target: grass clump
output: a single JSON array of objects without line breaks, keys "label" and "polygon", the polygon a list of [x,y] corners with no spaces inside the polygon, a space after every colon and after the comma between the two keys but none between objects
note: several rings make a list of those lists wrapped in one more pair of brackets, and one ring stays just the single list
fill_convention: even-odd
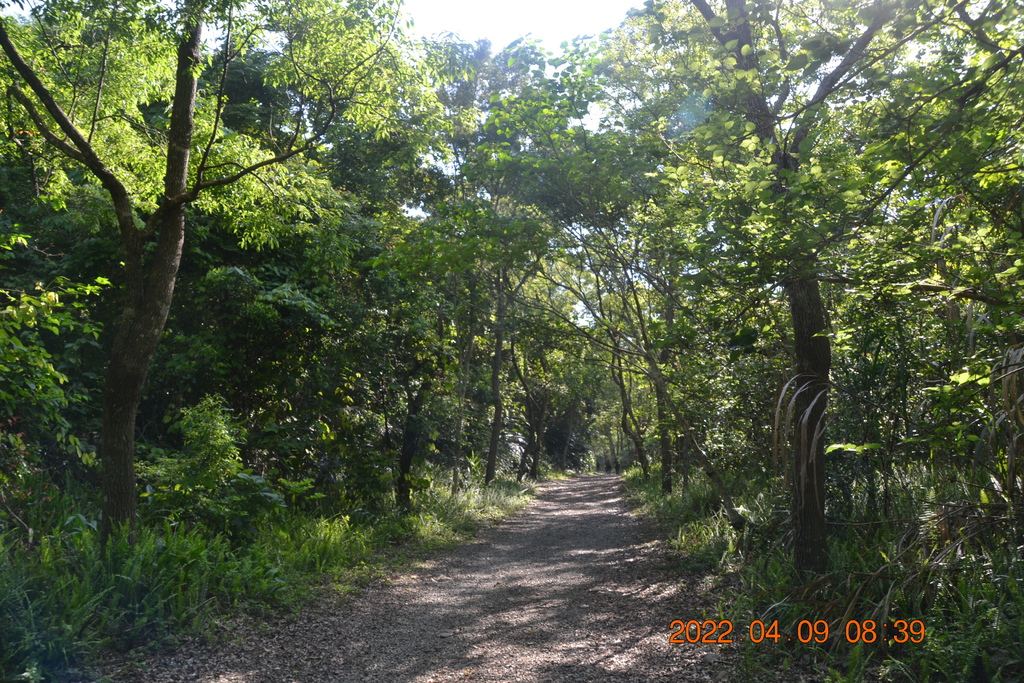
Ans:
[{"label": "grass clump", "polygon": [[675,485],[676,494],[665,496],[661,490],[660,465],[653,465],[649,476],[645,478],[639,467],[630,468],[624,474],[627,499],[641,513],[658,521],[667,537],[670,546],[678,552],[680,569],[695,573],[709,573],[727,565],[736,546],[738,535],[730,527],[712,485],[703,477],[692,478],[685,489]]}]

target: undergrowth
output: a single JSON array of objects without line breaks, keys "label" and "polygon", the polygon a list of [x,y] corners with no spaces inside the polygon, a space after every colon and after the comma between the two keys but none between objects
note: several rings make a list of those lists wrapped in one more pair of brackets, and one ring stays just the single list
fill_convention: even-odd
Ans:
[{"label": "undergrowth", "polygon": [[[952,492],[922,478],[890,501],[889,515],[829,521],[829,572],[817,578],[800,578],[793,569],[787,496],[762,492],[769,487],[749,487],[763,493],[735,499],[750,524],[740,533],[728,525],[712,487],[700,476],[684,491],[663,497],[657,472],[647,479],[635,468],[625,474],[629,495],[640,510],[662,522],[671,544],[679,551],[683,570],[710,573],[737,572],[742,586],[721,596],[719,612],[733,623],[736,643],[720,646],[739,648],[743,680],[786,680],[791,665],[814,670],[823,681],[858,683],[862,681],[992,683],[1024,681],[1024,566],[1018,520],[1010,510],[969,501],[974,493],[966,487]],[[750,625],[756,621],[768,628],[777,621],[778,640],[770,634],[759,643],[750,642]],[[938,500],[961,500],[959,504],[941,504]],[[755,626],[755,638],[765,633]]]},{"label": "undergrowth", "polygon": [[100,550],[96,505],[72,485],[56,490],[26,528],[12,526],[0,535],[0,680],[47,680],[67,675],[104,652],[162,645],[183,634],[205,634],[216,616],[242,609],[284,609],[298,605],[315,593],[310,589],[326,580],[342,590],[388,572],[422,552],[453,543],[472,533],[481,524],[510,514],[525,505],[533,491],[529,486],[499,480],[486,487],[473,484],[454,495],[433,488],[419,493],[409,511],[385,510],[372,515],[310,514],[290,510],[262,522],[243,537],[166,518],[142,525],[132,546],[123,533],[109,541],[105,553]]}]

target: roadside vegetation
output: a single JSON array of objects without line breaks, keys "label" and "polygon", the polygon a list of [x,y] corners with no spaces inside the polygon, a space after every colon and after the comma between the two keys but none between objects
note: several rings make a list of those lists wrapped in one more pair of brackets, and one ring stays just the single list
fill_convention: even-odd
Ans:
[{"label": "roadside vegetation", "polygon": [[[567,41],[555,55],[527,38],[505,46],[412,37],[396,0],[270,0],[263,3],[34,1],[6,3],[0,21],[0,121],[0,609],[0,665],[6,678],[53,678],[103,648],[130,648],[205,629],[214,615],[250,605],[293,606],[319,576],[376,571],[379,550],[409,540],[425,547],[457,538],[469,523],[520,505],[522,482],[617,461],[648,509],[664,518],[694,570],[737,572],[742,586],[722,609],[743,630],[756,618],[781,629],[829,628],[825,642],[742,649],[753,678],[780,660],[816,665],[833,680],[1008,681],[1021,678],[1024,487],[1024,198],[1024,13],[1019,2],[648,0],[600,36]],[[847,629],[897,620],[925,626],[921,643],[846,643]]]},{"label": "roadside vegetation", "polygon": [[[183,501],[176,511],[206,515],[211,505],[231,505],[252,527],[242,536],[203,524],[187,524],[159,510],[148,514],[132,544],[123,532],[101,547],[98,529],[98,503],[76,485],[53,487],[25,521],[33,531],[31,537],[12,529],[0,536],[0,610],[5,615],[0,628],[0,669],[8,680],[59,680],[76,671],[84,672],[99,658],[136,649],[135,654],[170,644],[182,636],[216,637],[215,622],[243,611],[265,614],[296,609],[325,591],[353,591],[369,582],[380,581],[424,554],[469,538],[481,525],[494,522],[524,507],[533,488],[502,479],[485,488],[474,481],[454,495],[444,489],[419,492],[408,511],[389,506],[346,515],[308,505],[287,509],[275,502],[273,511],[248,508],[235,492],[207,491],[205,499]],[[252,496],[282,495],[268,485]]]},{"label": "roadside vegetation", "polygon": [[[740,673],[751,681],[785,680],[797,671],[813,671],[829,683],[889,680],[1016,681],[1024,671],[1021,653],[1024,574],[1018,547],[997,532],[1002,520],[964,516],[958,528],[935,510],[935,502],[916,498],[909,487],[899,501],[900,518],[867,521],[864,517],[837,519],[829,536],[830,567],[811,581],[799,581],[788,546],[793,538],[785,517],[785,491],[776,485],[776,496],[765,495],[772,482],[749,482],[735,487],[750,524],[742,530],[732,528],[712,487],[700,476],[676,496],[662,496],[658,482],[634,467],[625,474],[627,493],[640,512],[659,521],[681,572],[694,584],[706,580],[726,587],[714,613],[687,615],[687,619],[731,622],[735,643],[720,647],[740,650]],[[902,621],[898,629],[881,626]],[[736,577],[734,581],[722,583],[722,576]]]}]

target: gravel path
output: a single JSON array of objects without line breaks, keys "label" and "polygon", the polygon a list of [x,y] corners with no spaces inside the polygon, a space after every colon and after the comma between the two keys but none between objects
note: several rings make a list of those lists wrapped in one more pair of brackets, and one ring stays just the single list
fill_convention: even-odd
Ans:
[{"label": "gravel path", "polygon": [[669,559],[646,524],[628,512],[621,498],[618,476],[598,475],[541,484],[538,497],[524,512],[457,549],[395,579],[390,585],[373,588],[348,601],[327,599],[303,611],[300,617],[280,623],[249,628],[217,647],[190,646],[110,675],[114,681],[233,683],[262,683],[378,681],[440,682],[445,681],[739,681],[732,668],[733,654],[717,645],[669,645],[670,621],[697,618],[714,603],[694,587],[683,587],[668,568]]}]

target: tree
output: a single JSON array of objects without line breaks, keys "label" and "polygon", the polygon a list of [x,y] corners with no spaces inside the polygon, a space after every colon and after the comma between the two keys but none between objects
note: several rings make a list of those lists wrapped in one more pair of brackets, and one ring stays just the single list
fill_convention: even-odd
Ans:
[{"label": "tree", "polygon": [[[876,156],[876,148],[852,145],[859,154],[851,157],[848,133],[873,128],[884,139],[884,122],[864,115],[868,96],[882,102],[897,97],[907,82],[892,78],[916,41],[922,44],[963,9],[912,2],[863,6],[794,6],[726,0],[717,5],[691,0],[689,13],[684,5],[648,3],[649,39],[662,61],[657,62],[681,88],[710,102],[704,119],[688,132],[665,137],[679,160],[665,171],[668,179],[679,187],[679,202],[689,204],[702,193],[704,208],[691,210],[691,220],[708,249],[697,267],[728,265],[734,281],[742,279],[755,287],[780,288],[786,297],[791,325],[794,374],[789,385],[793,420],[792,505],[795,562],[799,572],[823,573],[826,568],[825,420],[830,394],[831,353],[827,310],[821,283],[837,265],[829,259],[862,227],[883,219],[878,207],[941,141],[936,137],[915,139],[920,151],[904,163]],[[971,81],[985,88],[980,70]],[[957,79],[939,87],[957,88]],[[910,96],[918,105],[929,98]]]},{"label": "tree", "polygon": [[[525,56],[537,53],[533,44],[514,44],[498,55],[490,55],[490,44],[483,42],[476,45],[460,45],[455,52],[463,67],[463,76],[442,88],[439,97],[452,124],[447,132],[447,155],[452,167],[446,177],[449,193],[441,193],[427,209],[433,213],[426,225],[448,236],[440,253],[434,243],[432,258],[440,259],[455,277],[488,283],[491,307],[490,430],[485,467],[485,482],[489,483],[497,476],[498,460],[507,414],[503,390],[505,371],[508,362],[507,343],[512,323],[509,313],[514,299],[536,270],[539,257],[547,248],[545,227],[517,201],[517,188],[522,182],[522,173],[507,163],[522,142],[515,126],[506,128],[493,113],[500,109],[502,97],[526,88],[531,77]],[[469,337],[470,348],[478,334],[475,330]]]},{"label": "tree", "polygon": [[[344,119],[371,127],[384,127],[397,107],[415,97],[415,79],[403,53],[396,5],[324,2],[270,3],[256,7],[210,4],[200,0],[186,0],[172,7],[137,5],[93,11],[82,5],[46,2],[31,10],[39,28],[0,19],[0,46],[7,58],[13,82],[8,91],[49,144],[85,170],[109,198],[124,260],[124,303],[104,381],[102,430],[99,447],[103,469],[104,539],[114,527],[134,524],[137,501],[134,465],[136,415],[145,382],[170,309],[185,238],[188,207],[205,200],[225,206],[240,200],[271,223],[289,220],[263,204],[259,192],[286,188],[292,180],[273,169],[317,147],[334,123]],[[287,95],[287,107],[277,115],[288,121],[255,139],[223,128],[224,86],[232,63],[262,39],[278,44],[265,78]],[[198,93],[199,80],[208,66],[202,40],[204,27],[212,22],[224,35],[215,92]],[[81,60],[89,69],[66,69],[70,59]],[[253,227],[241,224],[235,227],[243,233]],[[69,58],[62,51],[79,50]]]}]

